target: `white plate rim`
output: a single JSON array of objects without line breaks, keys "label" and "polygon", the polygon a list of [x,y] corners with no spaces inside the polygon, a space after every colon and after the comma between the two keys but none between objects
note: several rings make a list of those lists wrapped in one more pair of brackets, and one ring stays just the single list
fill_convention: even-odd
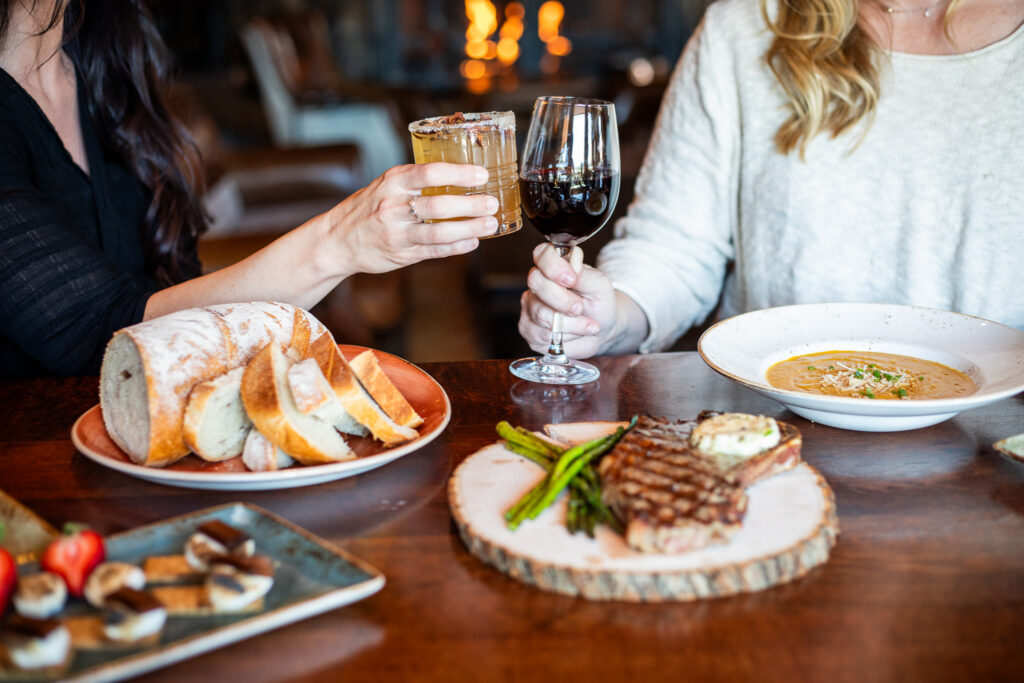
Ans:
[{"label": "white plate rim", "polygon": [[[743,316],[764,315],[772,311],[792,310],[802,308],[809,310],[826,307],[836,309],[868,306],[887,309],[925,312],[964,319],[972,319],[985,324],[994,326],[1020,336],[1024,341],[1024,333],[1011,327],[975,316],[925,307],[890,304],[836,303],[798,304],[757,310],[731,317],[714,324],[703,333],[698,341],[698,351],[707,365],[720,374],[741,384],[768,394],[783,396],[795,403],[812,396],[816,404],[826,400],[832,406],[849,408],[848,412],[856,412],[861,406],[879,406],[883,404],[855,398],[819,395],[777,388],[764,381],[756,381],[746,376],[737,374],[713,359],[707,346],[708,340],[725,328],[736,325]],[[925,414],[963,409],[964,405],[982,404],[1014,395],[1024,389],[1024,371],[1019,383],[997,391],[981,390],[969,396],[943,399],[919,399],[912,401],[887,401],[884,405],[889,406],[884,415],[898,411],[902,414],[919,414],[918,407],[922,408]]]}]

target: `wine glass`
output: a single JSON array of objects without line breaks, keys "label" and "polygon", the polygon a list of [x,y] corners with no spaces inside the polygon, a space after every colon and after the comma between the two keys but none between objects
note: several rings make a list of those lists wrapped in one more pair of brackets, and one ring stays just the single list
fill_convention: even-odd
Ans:
[{"label": "wine glass", "polygon": [[[593,235],[605,225],[612,213],[618,197],[620,178],[619,145],[614,105],[607,101],[575,97],[539,97],[535,103],[521,160],[520,181],[522,207],[533,226],[554,246],[563,258],[567,258],[574,247]],[[511,372],[522,379],[551,384],[581,384],[597,380],[601,372],[591,364],[566,358],[562,344],[562,315],[555,312],[549,349],[543,357],[517,359],[510,366]]]}]

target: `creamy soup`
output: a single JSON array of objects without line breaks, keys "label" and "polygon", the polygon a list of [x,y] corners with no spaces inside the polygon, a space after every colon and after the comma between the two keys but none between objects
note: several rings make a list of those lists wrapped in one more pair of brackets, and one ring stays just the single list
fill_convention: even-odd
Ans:
[{"label": "creamy soup", "polygon": [[772,365],[766,373],[767,382],[776,388],[828,395],[874,399],[929,399],[950,398],[969,395],[975,392],[976,388],[972,380],[963,373],[939,363],[909,356],[884,353],[837,350],[796,356]]}]

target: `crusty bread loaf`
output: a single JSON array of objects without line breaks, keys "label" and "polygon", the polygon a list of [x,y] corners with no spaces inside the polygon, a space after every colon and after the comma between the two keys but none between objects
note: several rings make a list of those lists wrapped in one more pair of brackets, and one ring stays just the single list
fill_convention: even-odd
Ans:
[{"label": "crusty bread loaf", "polygon": [[305,355],[310,339],[322,335],[326,330],[311,314],[299,308],[271,302],[252,302],[183,310],[123,329],[114,334],[105,351],[100,380],[100,403],[106,430],[117,445],[137,463],[154,466],[165,466],[188,454],[189,449],[184,437],[183,422],[188,396],[195,385],[215,378],[246,363],[259,350],[272,342],[294,349],[300,356]]},{"label": "crusty bread loaf", "polygon": [[214,379],[197,384],[190,393],[186,407],[183,423],[184,439],[189,448],[202,459],[213,462],[221,461],[240,455],[252,424],[241,401],[240,388],[244,367],[238,367]]},{"label": "crusty bread loaf", "polygon": [[242,460],[247,469],[251,471],[275,471],[289,467],[294,463],[294,459],[271,442],[256,429],[251,429],[246,438],[242,454]]},{"label": "crusty bread loaf", "polygon": [[359,436],[367,436],[368,429],[360,423],[347,412],[331,388],[316,360],[311,357],[292,365],[288,371],[288,382],[298,409],[305,414],[312,415],[330,424],[343,433]]},{"label": "crusty bread loaf", "polygon": [[413,429],[397,424],[377,405],[358,380],[334,342],[329,335],[322,335],[310,344],[308,355],[316,361],[341,404],[350,415],[369,429],[373,437],[390,447],[415,439],[419,434]]},{"label": "crusty bread loaf", "polygon": [[270,343],[256,354],[247,365],[242,379],[241,394],[245,409],[257,430],[276,446],[303,464],[322,464],[352,459],[356,457],[338,431],[330,424],[314,416],[302,413],[296,405],[288,381],[288,369],[291,363],[278,343]]},{"label": "crusty bread loaf", "polygon": [[419,427],[423,423],[423,419],[414,409],[384,372],[376,355],[373,351],[368,349],[358,355],[349,362],[351,368],[362,385],[376,402],[393,421],[400,425],[411,428]]}]

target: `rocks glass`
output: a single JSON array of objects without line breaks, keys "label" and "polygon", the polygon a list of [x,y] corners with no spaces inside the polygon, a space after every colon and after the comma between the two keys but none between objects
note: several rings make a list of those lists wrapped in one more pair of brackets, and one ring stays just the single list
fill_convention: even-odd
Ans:
[{"label": "rocks glass", "polygon": [[424,188],[423,195],[454,194],[490,194],[499,200],[499,208],[497,212],[498,229],[491,237],[509,234],[523,227],[520,212],[520,193],[517,176],[517,159],[514,112],[461,113],[424,119],[410,124],[415,163],[442,162],[478,165],[486,167],[490,174],[488,182],[482,186],[468,188],[452,186]]}]

